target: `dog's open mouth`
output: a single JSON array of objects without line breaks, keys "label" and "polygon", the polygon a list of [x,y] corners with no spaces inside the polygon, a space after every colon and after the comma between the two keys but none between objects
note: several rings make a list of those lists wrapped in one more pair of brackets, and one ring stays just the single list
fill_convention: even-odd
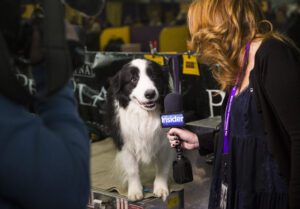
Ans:
[{"label": "dog's open mouth", "polygon": [[147,110],[154,110],[156,107],[156,101],[154,101],[140,102],[136,97],[135,99],[139,105],[143,108]]},{"label": "dog's open mouth", "polygon": [[151,101],[143,103],[139,103],[146,108],[151,109],[155,108],[156,105],[155,102]]}]

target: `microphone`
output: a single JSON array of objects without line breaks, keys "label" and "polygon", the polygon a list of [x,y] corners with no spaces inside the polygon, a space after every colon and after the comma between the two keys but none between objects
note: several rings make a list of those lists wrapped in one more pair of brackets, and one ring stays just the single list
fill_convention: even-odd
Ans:
[{"label": "microphone", "polygon": [[161,114],[161,124],[163,128],[182,127],[185,125],[183,111],[182,97],[180,94],[176,93],[170,93],[165,97],[164,102],[164,114]]},{"label": "microphone", "polygon": [[[164,112],[161,116],[161,126],[164,128],[174,128],[172,127],[181,128],[185,126],[185,125],[183,109],[182,97],[180,94],[176,93],[170,93],[165,97],[164,102]],[[184,156],[181,147],[181,142],[180,144],[181,139],[179,139],[179,145],[176,146],[176,159],[173,163],[173,177],[175,182],[179,184],[182,184],[187,183],[193,181],[193,176],[192,167],[190,162],[189,159]]]}]

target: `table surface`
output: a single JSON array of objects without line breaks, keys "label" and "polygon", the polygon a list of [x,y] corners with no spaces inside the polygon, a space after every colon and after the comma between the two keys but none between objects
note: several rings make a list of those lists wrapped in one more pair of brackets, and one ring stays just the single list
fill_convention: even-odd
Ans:
[{"label": "table surface", "polygon": [[221,116],[214,116],[216,117],[212,117],[200,120],[194,121],[187,123],[187,125],[201,127],[206,128],[210,128],[215,129],[217,125],[221,122]]}]

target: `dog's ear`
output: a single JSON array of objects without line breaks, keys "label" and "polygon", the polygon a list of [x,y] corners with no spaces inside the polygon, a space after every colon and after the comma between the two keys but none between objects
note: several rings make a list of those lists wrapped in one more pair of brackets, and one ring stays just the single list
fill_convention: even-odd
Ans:
[{"label": "dog's ear", "polygon": [[121,79],[120,72],[117,73],[117,74],[110,78],[109,79],[109,86],[111,87],[109,87],[111,90],[113,94],[115,94],[119,92],[121,88]]}]

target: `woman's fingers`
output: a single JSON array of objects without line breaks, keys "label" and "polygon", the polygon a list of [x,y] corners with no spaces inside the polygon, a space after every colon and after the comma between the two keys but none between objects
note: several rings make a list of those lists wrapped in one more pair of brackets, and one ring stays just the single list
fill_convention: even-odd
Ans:
[{"label": "woman's fingers", "polygon": [[175,147],[180,144],[183,149],[187,149],[190,150],[199,147],[198,139],[196,135],[193,133],[187,130],[175,128],[171,128],[167,134],[167,137],[171,146],[171,147]]},{"label": "woman's fingers", "polygon": [[170,136],[169,139],[170,142],[176,141],[180,141],[179,140],[178,136],[174,135],[175,136]]},{"label": "woman's fingers", "polygon": [[177,136],[171,136],[169,140],[170,143],[172,147],[174,147],[178,145],[179,144],[179,140]]},{"label": "woman's fingers", "polygon": [[177,130],[174,128],[172,128],[167,134],[167,138],[168,138],[170,143],[172,147],[174,147],[179,144],[179,138],[176,133],[177,133]]},{"label": "woman's fingers", "polygon": [[180,144],[180,142],[179,141],[175,141],[170,143],[172,147],[174,147]]},{"label": "woman's fingers", "polygon": [[173,135],[180,136],[178,137],[182,138],[187,134],[187,130],[177,128],[173,128],[169,130],[168,134]]}]

